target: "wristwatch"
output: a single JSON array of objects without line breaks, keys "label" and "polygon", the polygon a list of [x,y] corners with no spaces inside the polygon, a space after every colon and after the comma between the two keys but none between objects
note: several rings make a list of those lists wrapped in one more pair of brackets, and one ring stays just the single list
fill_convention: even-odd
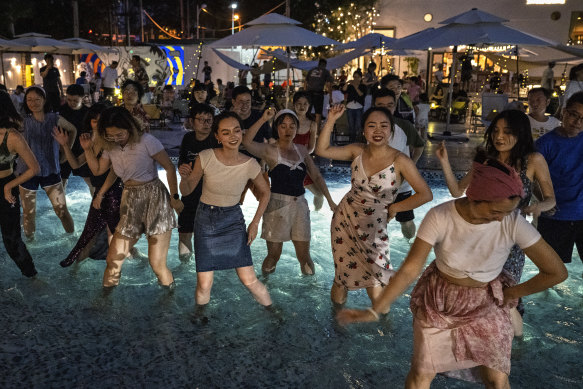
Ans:
[{"label": "wristwatch", "polygon": [[172,195],[172,198],[176,200],[179,200],[180,198],[180,197],[178,193],[176,193]]}]

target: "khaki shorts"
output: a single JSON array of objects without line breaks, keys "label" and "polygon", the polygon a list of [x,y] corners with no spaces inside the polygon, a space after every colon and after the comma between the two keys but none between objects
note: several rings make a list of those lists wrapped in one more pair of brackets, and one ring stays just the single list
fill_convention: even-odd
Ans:
[{"label": "khaki shorts", "polygon": [[296,241],[310,241],[311,234],[310,211],[306,200],[303,195],[295,197],[276,193],[272,193],[269,203],[263,217],[262,232],[261,237],[267,241],[276,242],[283,242],[291,240]]}]

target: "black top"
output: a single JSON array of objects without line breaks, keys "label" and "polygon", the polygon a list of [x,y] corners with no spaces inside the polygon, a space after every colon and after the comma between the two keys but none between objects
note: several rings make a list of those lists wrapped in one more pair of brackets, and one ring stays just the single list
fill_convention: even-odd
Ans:
[{"label": "black top", "polygon": [[394,116],[400,118],[407,120],[414,124],[414,111],[413,107],[409,106],[402,97],[399,97],[395,111]]},{"label": "black top", "polygon": [[[43,78],[43,87],[46,92],[60,92],[58,85],[58,81],[60,78],[60,72],[56,67],[52,67],[48,72],[47,76]],[[40,70],[41,73],[46,70],[47,66],[43,66]]]},{"label": "black top", "polygon": [[80,144],[79,140],[79,136],[83,133],[91,132],[83,128],[83,121],[89,109],[83,105],[79,110],[73,110],[69,105],[65,103],[60,107],[59,111],[59,115],[71,123],[77,128],[77,132],[72,148],[73,153],[76,157],[83,153],[83,150]]},{"label": "black top", "polygon": [[271,192],[292,196],[302,196],[305,192],[303,183],[306,176],[306,164],[302,161],[297,167],[293,168],[285,164],[280,163],[273,168],[269,173],[271,180]]},{"label": "black top", "polygon": [[[202,141],[197,140],[195,132],[191,131],[184,135],[180,148],[179,155],[178,166],[179,166],[185,163],[191,163],[191,166],[194,166],[194,163],[199,153],[204,150],[214,148],[218,148],[220,147],[216,138],[212,132],[211,132],[207,138]],[[185,197],[193,197],[199,199],[202,193],[202,187],[203,181],[202,178],[192,193]]]},{"label": "black top", "polygon": [[356,88],[351,84],[350,83],[347,87],[347,103],[353,102],[353,101],[358,103],[364,106],[367,88],[364,84],[359,84],[358,89],[361,91],[362,95],[358,95]]},{"label": "black top", "polygon": [[[255,142],[262,143],[266,140],[272,138],[272,131],[271,127],[268,122],[265,122],[260,128],[257,133],[253,139]],[[243,130],[245,131],[250,128],[253,124],[261,118],[263,114],[261,110],[252,109],[250,115],[246,120],[242,120],[243,126]],[[258,162],[261,158],[257,158],[251,154],[243,148],[241,148],[241,152],[256,159]]]},{"label": "black top", "polygon": [[7,140],[9,131],[7,130],[4,137],[2,142],[0,145],[0,171],[5,170],[11,169],[13,162],[16,157],[16,154],[11,154],[9,150],[8,151]]}]

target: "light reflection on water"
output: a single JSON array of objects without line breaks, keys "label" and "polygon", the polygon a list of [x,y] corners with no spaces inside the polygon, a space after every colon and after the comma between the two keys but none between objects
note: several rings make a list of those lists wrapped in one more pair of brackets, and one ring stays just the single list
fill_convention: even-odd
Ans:
[{"label": "light reflection on water", "polygon": [[[128,259],[124,265],[121,285],[108,296],[103,296],[100,285],[105,262],[90,260],[63,270],[58,264],[74,244],[77,237],[66,237],[44,193],[39,192],[36,241],[28,246],[40,272],[36,281],[25,280],[0,246],[2,273],[0,280],[0,324],[4,334],[0,339],[0,360],[4,373],[0,375],[0,387],[133,387],[282,387],[355,388],[402,387],[408,370],[412,345],[411,316],[408,306],[409,295],[399,298],[384,321],[341,328],[333,321],[329,293],[334,271],[330,245],[329,225],[332,213],[328,208],[312,214],[312,255],[316,265],[316,276],[302,277],[291,243],[286,243],[276,273],[262,279],[270,290],[276,309],[269,313],[256,304],[232,271],[216,273],[210,305],[205,313],[209,322],[194,317],[194,292],[196,275],[193,263],[181,264],[177,254],[177,232],[173,233],[168,262],[177,282],[176,294],[169,296],[160,289],[147,262]],[[525,337],[514,342],[511,381],[514,387],[537,387],[570,388],[583,385],[581,369],[583,289],[581,277],[583,266],[578,258],[574,258],[567,281],[553,289],[526,298]],[[68,203],[79,235],[84,223],[90,198],[84,183],[75,176],[68,185]],[[402,238],[398,224],[390,223],[391,259],[398,268],[410,244]],[[337,173],[327,173],[331,194],[338,202],[348,189],[348,178]],[[417,225],[430,207],[449,198],[445,188],[432,181],[435,201],[415,211]],[[258,238],[251,247],[257,272],[267,251],[264,241]],[[348,306],[363,307],[369,305],[365,292],[349,293]],[[473,387],[466,383],[438,378],[432,388],[460,388]],[[252,218],[256,203],[248,196],[243,210],[248,221]],[[528,260],[523,277],[531,277],[537,270]],[[147,252],[144,238],[137,244],[141,251]]]}]

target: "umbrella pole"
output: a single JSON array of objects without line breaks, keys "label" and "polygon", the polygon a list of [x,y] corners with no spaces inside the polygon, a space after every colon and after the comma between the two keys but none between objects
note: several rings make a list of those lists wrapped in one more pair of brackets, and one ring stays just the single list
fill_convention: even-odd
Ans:
[{"label": "umbrella pole", "polygon": [[285,106],[286,110],[288,107],[289,97],[289,93],[290,81],[289,83],[290,77],[290,52],[289,47],[286,47],[287,55],[287,59],[286,78],[286,85],[285,102]]},{"label": "umbrella pole", "polygon": [[515,76],[517,84],[517,101],[519,100],[520,96],[520,89],[519,70],[519,56],[518,45],[515,46],[516,54],[516,76]]},{"label": "umbrella pole", "polygon": [[448,87],[449,92],[447,100],[448,100],[446,108],[447,109],[446,126],[444,133],[444,135],[451,135],[451,131],[450,133],[449,129],[451,113],[451,109],[453,89],[453,85],[455,80],[455,77],[457,46],[454,46],[452,53],[453,58],[452,63],[451,71],[449,76],[450,80],[449,89]]},{"label": "umbrella pole", "polygon": [[5,86],[6,85],[5,72],[3,57],[4,52],[2,50],[0,53],[0,61],[2,69],[2,82]]}]

